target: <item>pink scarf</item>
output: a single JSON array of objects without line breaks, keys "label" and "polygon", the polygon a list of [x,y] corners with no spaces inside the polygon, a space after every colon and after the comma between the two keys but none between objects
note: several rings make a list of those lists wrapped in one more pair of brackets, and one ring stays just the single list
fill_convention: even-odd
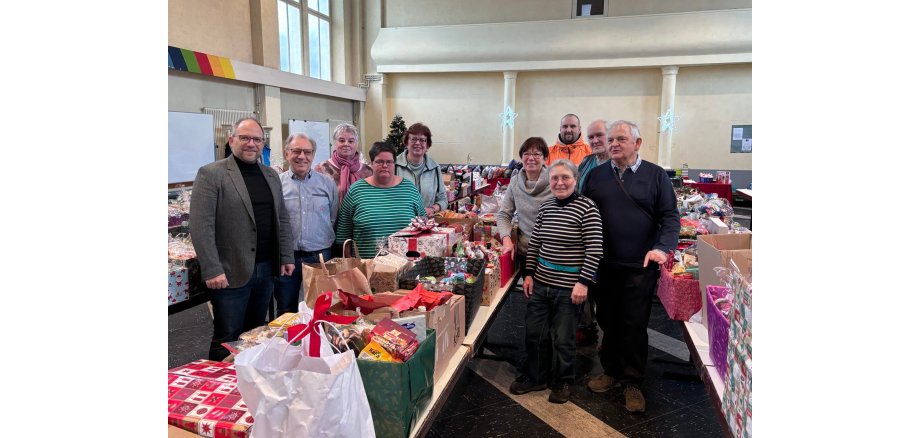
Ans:
[{"label": "pink scarf", "polygon": [[339,188],[339,200],[343,200],[345,195],[350,187],[352,183],[356,182],[359,178],[358,172],[362,169],[363,166],[357,153],[351,159],[347,159],[340,157],[337,151],[333,151],[332,157],[330,161],[338,168],[340,173],[338,186]]}]

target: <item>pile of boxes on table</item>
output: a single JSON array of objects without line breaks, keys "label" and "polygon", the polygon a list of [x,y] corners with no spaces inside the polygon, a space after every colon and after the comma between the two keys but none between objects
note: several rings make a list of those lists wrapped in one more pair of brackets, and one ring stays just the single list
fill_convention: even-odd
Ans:
[{"label": "pile of boxes on table", "polygon": [[185,234],[181,234],[174,236],[170,235],[168,239],[168,304],[171,305],[188,300],[192,292],[200,289],[201,276],[199,264],[189,236]]},{"label": "pile of boxes on table", "polygon": [[706,304],[702,312],[702,323],[706,326],[709,339],[709,356],[723,381],[725,389],[722,399],[722,411],[732,433],[735,437],[750,437],[752,428],[752,234],[700,235],[698,248],[699,262],[699,281],[701,295]]},{"label": "pile of boxes on table", "polygon": [[[435,381],[443,377],[454,354],[458,351],[481,304],[490,300],[492,291],[508,281],[513,271],[508,253],[503,257],[489,245],[468,240],[474,228],[483,227],[481,218],[466,218],[443,222],[442,228],[415,221],[417,229],[406,229],[391,236],[376,257],[366,260],[353,257],[341,257],[318,264],[305,264],[302,269],[305,299],[301,306],[303,313],[283,315],[268,325],[244,333],[239,341],[224,344],[235,355],[282,338],[293,348],[315,342],[299,339],[311,333],[314,320],[332,320],[315,326],[340,350],[354,352],[377,436],[406,436],[430,401]],[[170,391],[170,424],[207,436],[222,436],[244,433],[254,421],[242,402],[231,407],[237,411],[232,418],[214,410],[223,405],[180,405],[184,403],[214,401],[215,397],[202,393],[192,399],[184,392],[176,396]],[[239,393],[226,385],[220,390],[239,399]],[[225,375],[233,372],[232,364],[219,365]],[[193,367],[196,363],[217,366],[204,360],[186,366]],[[176,379],[170,377],[171,388]]]}]

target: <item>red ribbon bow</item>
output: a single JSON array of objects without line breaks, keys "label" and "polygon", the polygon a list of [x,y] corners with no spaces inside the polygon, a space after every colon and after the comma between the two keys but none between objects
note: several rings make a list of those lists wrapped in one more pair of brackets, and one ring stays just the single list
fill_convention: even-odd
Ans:
[{"label": "red ribbon bow", "polygon": [[308,324],[310,329],[309,346],[308,354],[312,357],[320,357],[320,338],[319,329],[320,321],[327,321],[339,324],[349,324],[355,321],[359,317],[355,316],[344,316],[331,314],[327,314],[332,302],[332,291],[327,291],[319,296],[316,300],[314,307],[313,319]]}]

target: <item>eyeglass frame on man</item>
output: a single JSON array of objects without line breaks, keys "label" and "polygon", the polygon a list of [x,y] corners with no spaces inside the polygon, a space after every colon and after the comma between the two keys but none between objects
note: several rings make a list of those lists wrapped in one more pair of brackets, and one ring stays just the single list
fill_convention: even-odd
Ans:
[{"label": "eyeglass frame on man", "polygon": [[312,156],[316,153],[315,152],[314,150],[302,149],[288,149],[288,153],[289,151],[291,153],[293,157],[299,156],[300,154],[304,154],[304,156]]},{"label": "eyeglass frame on man", "polygon": [[254,142],[255,145],[263,144],[265,140],[263,137],[253,137],[245,135],[236,135],[233,137],[235,137],[243,144],[247,144],[251,141],[250,140]]}]

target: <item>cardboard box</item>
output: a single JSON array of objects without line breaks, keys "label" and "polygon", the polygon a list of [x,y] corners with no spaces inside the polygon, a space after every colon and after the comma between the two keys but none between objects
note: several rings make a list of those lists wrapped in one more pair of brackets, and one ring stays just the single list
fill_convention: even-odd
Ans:
[{"label": "cardboard box", "polygon": [[[731,259],[737,264],[743,275],[750,276],[752,272],[752,234],[746,233],[742,234],[701,235],[697,237],[698,247],[699,279],[701,303],[706,303],[706,285],[724,286],[718,277],[714,269],[718,267],[729,267]],[[702,306],[702,321],[707,321],[707,308]]]},{"label": "cardboard box", "polygon": [[[449,358],[457,351],[466,335],[465,297],[461,295],[454,295],[448,302],[425,312],[427,328],[435,330],[436,343],[435,352],[435,367],[434,374],[436,381],[446,370]],[[401,312],[400,316],[410,316],[424,313],[417,310]],[[409,290],[400,290],[396,293],[408,294]]]},{"label": "cardboard box", "polygon": [[203,360],[198,360],[192,363],[168,370],[168,424],[207,437],[230,437],[243,438],[247,437],[254,420],[247,408],[237,388],[236,374],[232,363]]},{"label": "cardboard box", "polygon": [[703,220],[704,227],[708,230],[710,234],[728,234],[729,230],[728,226],[721,220],[716,217],[710,217]]}]

